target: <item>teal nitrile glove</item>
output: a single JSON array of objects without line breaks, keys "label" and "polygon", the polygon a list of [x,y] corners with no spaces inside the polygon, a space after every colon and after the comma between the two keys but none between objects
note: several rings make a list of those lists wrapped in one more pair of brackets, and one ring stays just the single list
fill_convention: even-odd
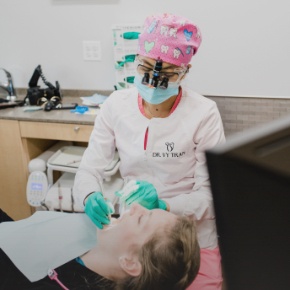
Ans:
[{"label": "teal nitrile glove", "polygon": [[95,192],[91,194],[88,196],[85,206],[85,212],[90,218],[98,228],[103,229],[103,225],[106,225],[110,223],[110,219],[109,217],[113,212],[114,214],[114,208],[110,202],[105,200],[101,192]]},{"label": "teal nitrile glove", "polygon": [[151,183],[144,181],[137,181],[133,180],[129,182],[128,183],[122,190],[115,192],[115,196],[116,195],[120,197],[120,201],[125,203],[125,204],[130,206],[134,202],[138,203],[144,207],[151,210],[151,209],[158,208],[165,210],[167,209],[166,203],[158,198],[158,196],[157,192],[155,188]]}]

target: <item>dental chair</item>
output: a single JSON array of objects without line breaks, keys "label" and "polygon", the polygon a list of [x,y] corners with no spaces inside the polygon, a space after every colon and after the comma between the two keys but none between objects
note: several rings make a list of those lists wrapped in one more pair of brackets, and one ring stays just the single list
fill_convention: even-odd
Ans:
[{"label": "dental chair", "polygon": [[[63,141],[57,143],[48,150],[36,158],[31,160],[28,166],[30,174],[28,179],[27,188],[27,200],[29,204],[39,210],[74,212],[83,212],[83,207],[75,202],[73,195],[73,187],[75,175],[86,147],[78,146],[72,146],[70,142],[61,142]],[[104,195],[110,200],[115,207],[115,211],[118,212],[118,199],[114,193],[123,187],[123,180],[119,173],[120,158],[116,150],[114,158],[105,171],[105,178],[103,181],[102,187]],[[55,181],[54,172],[57,172],[58,179]]]}]

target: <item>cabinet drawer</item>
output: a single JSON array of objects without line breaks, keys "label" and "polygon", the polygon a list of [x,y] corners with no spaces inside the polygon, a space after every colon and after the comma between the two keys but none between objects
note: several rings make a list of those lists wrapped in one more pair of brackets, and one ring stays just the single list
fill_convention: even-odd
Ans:
[{"label": "cabinet drawer", "polygon": [[20,125],[21,137],[24,138],[50,139],[69,141],[73,141],[88,142],[91,133],[94,125],[84,125],[72,124],[54,123],[30,122],[20,121]]}]

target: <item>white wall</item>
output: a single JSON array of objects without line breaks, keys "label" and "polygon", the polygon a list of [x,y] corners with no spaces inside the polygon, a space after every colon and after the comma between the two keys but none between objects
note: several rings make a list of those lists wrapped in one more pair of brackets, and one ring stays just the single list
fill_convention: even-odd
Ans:
[{"label": "white wall", "polygon": [[[203,37],[203,43],[198,53],[192,61],[193,69],[187,80],[190,87],[203,94],[226,95],[290,96],[290,5],[288,0],[166,0],[0,0],[0,65],[12,73],[16,87],[26,87],[36,66],[40,63],[47,78],[52,83],[57,79],[63,89],[112,90],[115,83],[112,28],[112,24],[143,23],[144,18],[149,14],[157,12],[171,12],[191,18],[200,27]],[[82,40],[101,40],[102,60],[97,62],[83,61]]]}]

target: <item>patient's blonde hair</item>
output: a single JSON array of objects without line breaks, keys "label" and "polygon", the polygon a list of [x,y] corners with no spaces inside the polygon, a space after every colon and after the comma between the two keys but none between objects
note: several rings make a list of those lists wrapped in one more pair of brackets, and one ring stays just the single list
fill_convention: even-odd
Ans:
[{"label": "patient's blonde hair", "polygon": [[139,253],[139,259],[142,265],[142,273],[137,277],[130,277],[118,285],[116,289],[137,290],[166,290],[182,290],[187,288],[192,283],[198,272],[200,264],[200,249],[197,241],[195,225],[193,221],[186,217],[179,217],[173,226],[162,229],[154,233],[150,240],[144,244]]}]

